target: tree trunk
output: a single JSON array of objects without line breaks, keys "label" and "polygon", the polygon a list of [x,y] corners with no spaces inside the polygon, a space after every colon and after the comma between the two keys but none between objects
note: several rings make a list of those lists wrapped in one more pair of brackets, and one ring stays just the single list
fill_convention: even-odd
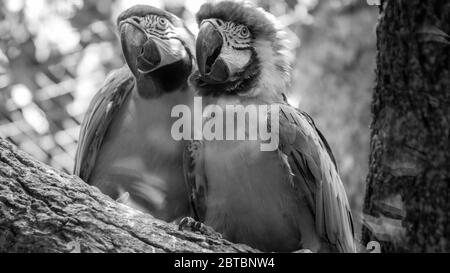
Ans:
[{"label": "tree trunk", "polygon": [[8,142],[0,138],[0,252],[257,252],[249,247],[241,245],[235,245],[219,238],[211,238],[189,232],[180,232],[175,225],[165,223],[133,209],[115,202],[95,188],[88,185],[77,177],[61,173],[31,158]]},{"label": "tree trunk", "polygon": [[365,218],[362,241],[365,245],[370,241],[380,241],[382,252],[449,252],[450,226],[449,220],[450,207],[450,40],[446,33],[450,33],[450,1],[432,0],[381,0],[381,14],[377,32],[378,39],[377,80],[372,108],[373,116],[371,140],[370,172],[368,176],[364,210]]}]

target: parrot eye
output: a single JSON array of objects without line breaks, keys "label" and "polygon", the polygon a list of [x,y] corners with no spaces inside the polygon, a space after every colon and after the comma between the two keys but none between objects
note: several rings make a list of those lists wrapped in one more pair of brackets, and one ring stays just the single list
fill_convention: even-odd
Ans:
[{"label": "parrot eye", "polygon": [[249,38],[250,36],[250,32],[248,28],[246,26],[242,26],[239,32],[239,34],[241,37],[242,38]]},{"label": "parrot eye", "polygon": [[168,25],[168,21],[167,19],[163,17],[159,17],[158,22],[161,27],[166,28]]}]

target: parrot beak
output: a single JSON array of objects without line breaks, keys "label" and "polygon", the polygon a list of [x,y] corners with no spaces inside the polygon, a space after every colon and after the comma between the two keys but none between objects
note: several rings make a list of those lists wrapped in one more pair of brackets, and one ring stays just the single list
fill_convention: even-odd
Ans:
[{"label": "parrot beak", "polygon": [[131,18],[128,18],[121,22],[119,27],[121,43],[123,52],[127,63],[134,75],[136,75],[142,71],[152,71],[160,65],[161,61],[161,56],[157,47],[153,41],[147,37],[147,35],[138,22]]},{"label": "parrot beak", "polygon": [[230,77],[230,71],[224,59],[220,56],[222,51],[223,43],[223,38],[219,31],[209,22],[204,22],[201,26],[198,34],[196,46],[196,52],[199,71],[204,81],[211,84],[220,84],[226,82]]},{"label": "parrot beak", "polygon": [[139,56],[137,58],[137,68],[139,72],[143,74],[147,74],[152,72],[158,68],[161,64],[161,55],[157,45],[152,39],[148,39],[147,41],[141,48]]},{"label": "parrot beak", "polygon": [[131,17],[120,22],[119,27],[122,47],[124,55],[129,66],[134,75],[140,74],[145,76],[164,66],[172,64],[188,57],[187,53],[180,41],[176,39],[163,40],[147,33],[140,24],[138,19]]}]

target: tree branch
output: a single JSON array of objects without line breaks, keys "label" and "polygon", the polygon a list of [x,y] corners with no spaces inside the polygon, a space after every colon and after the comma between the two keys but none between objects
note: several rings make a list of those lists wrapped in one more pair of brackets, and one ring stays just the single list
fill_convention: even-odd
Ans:
[{"label": "tree branch", "polygon": [[14,145],[0,138],[0,252],[162,252],[258,252],[250,247],[242,245],[236,245],[222,239],[212,238],[189,232],[180,232],[175,225],[162,222],[148,215],[116,202],[104,195],[97,189],[86,184],[78,177],[68,175],[44,165],[23,152],[19,151]]}]

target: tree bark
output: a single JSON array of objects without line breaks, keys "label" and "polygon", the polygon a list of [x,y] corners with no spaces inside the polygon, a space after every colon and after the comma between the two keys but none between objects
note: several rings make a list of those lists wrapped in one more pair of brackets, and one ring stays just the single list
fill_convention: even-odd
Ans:
[{"label": "tree bark", "polygon": [[33,159],[8,142],[0,138],[0,252],[162,252],[258,252],[252,248],[242,245],[235,245],[220,238],[213,238],[189,232],[180,232],[175,225],[165,223],[124,205],[116,203],[97,189],[86,184],[80,178],[68,175],[53,169]]},{"label": "tree bark", "polygon": [[377,80],[372,108],[373,117],[371,141],[370,172],[367,179],[367,189],[364,208],[365,220],[362,239],[364,245],[371,241],[380,241],[382,252],[449,252],[450,226],[449,220],[450,207],[450,40],[446,33],[450,33],[450,2],[438,0],[386,0],[381,2],[379,24],[377,30],[378,41]]}]

